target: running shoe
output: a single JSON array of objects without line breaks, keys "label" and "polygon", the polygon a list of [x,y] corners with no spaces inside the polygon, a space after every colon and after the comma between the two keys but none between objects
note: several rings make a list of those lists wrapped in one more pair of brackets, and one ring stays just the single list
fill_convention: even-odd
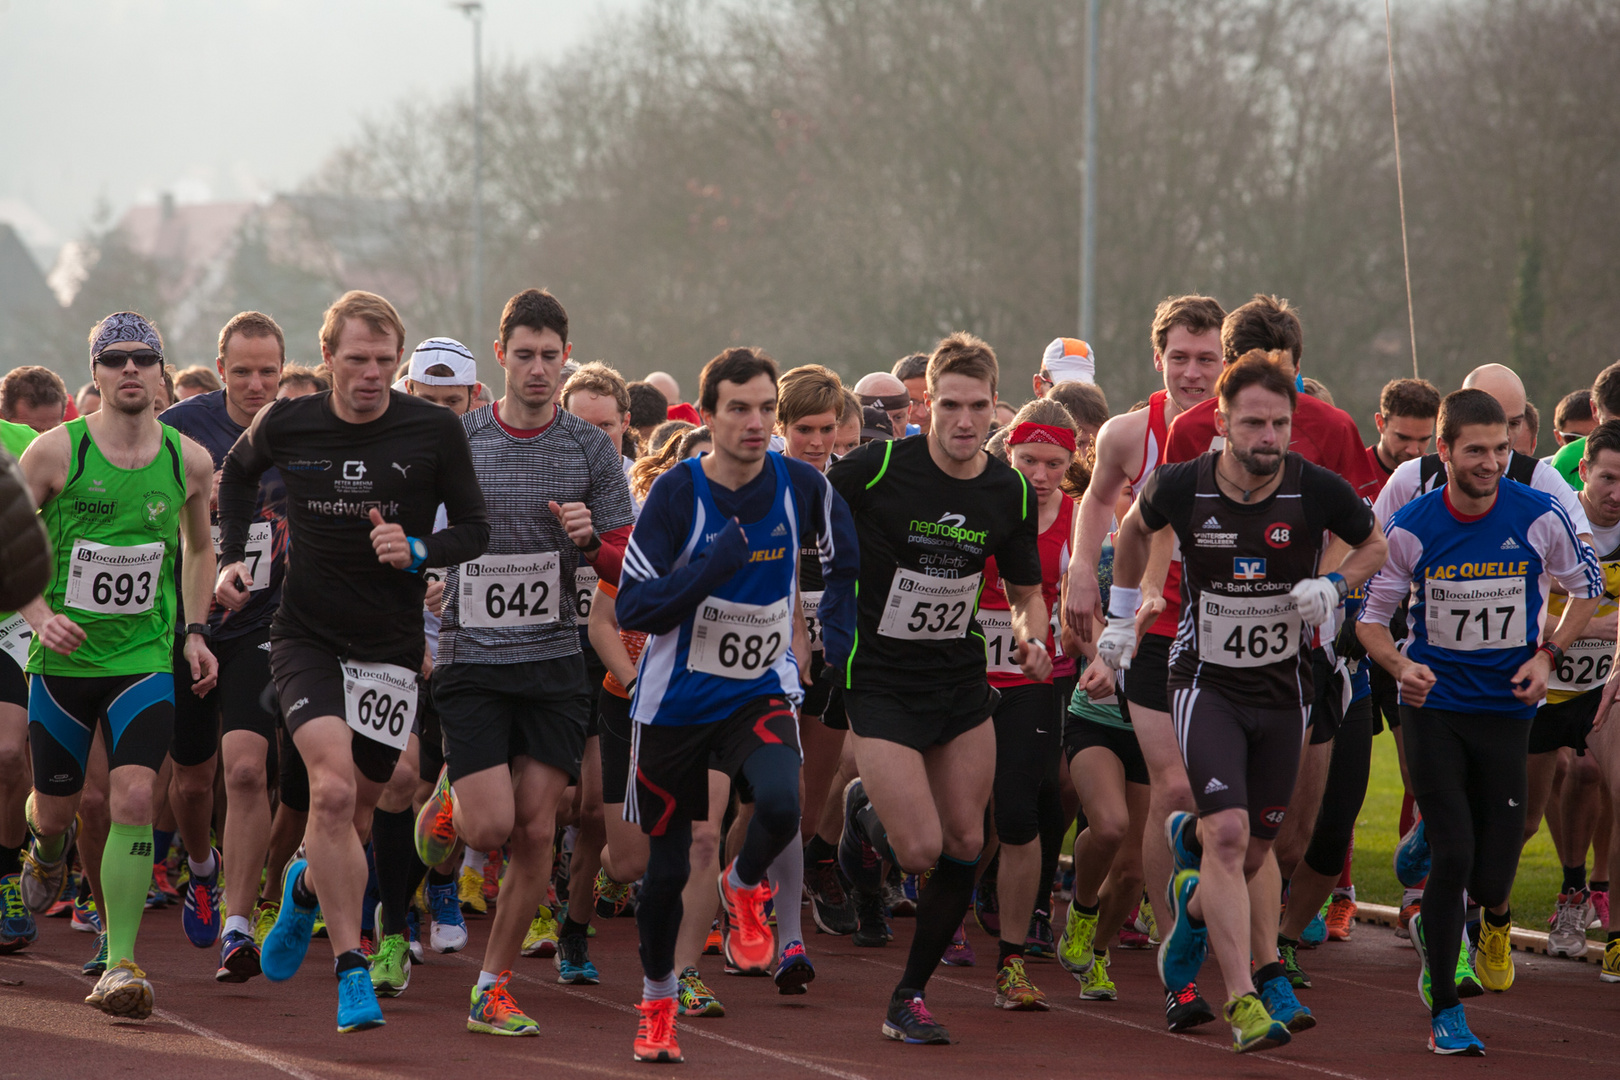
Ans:
[{"label": "running shoe", "polygon": [[421,941],[419,930],[420,926],[418,914],[414,907],[407,908],[406,923],[406,937],[412,962],[418,964],[425,963],[425,950]]},{"label": "running shoe", "polygon": [[0,954],[16,952],[37,940],[38,930],[33,916],[22,899],[20,873],[13,873],[0,878]]},{"label": "running shoe", "polygon": [[902,991],[891,999],[882,1032],[885,1037],[911,1044],[949,1044],[951,1040],[946,1029],[935,1020],[927,1008],[922,994],[900,996],[906,992]]},{"label": "running shoe", "polygon": [[219,882],[222,870],[222,854],[214,847],[211,851],[215,861],[214,872],[206,878],[199,878],[193,873],[186,882],[183,898],[182,924],[187,937],[193,945],[199,948],[210,948],[219,940],[221,917],[219,910],[222,892]]},{"label": "running shoe", "polygon": [[916,912],[916,902],[914,896],[908,894],[907,887],[910,882],[914,893],[916,879],[915,875],[900,876],[897,868],[891,866],[881,890],[885,906],[892,917],[914,917]]},{"label": "running shoe", "polygon": [[610,878],[604,869],[599,869],[593,882],[594,904],[595,913],[602,918],[616,918],[629,906],[631,895],[631,885],[627,883],[619,883]]},{"label": "running shoe", "polygon": [[172,883],[167,866],[160,863],[153,866],[153,876],[146,903],[148,909],[161,909],[181,901],[181,895]]},{"label": "running shoe", "polygon": [[453,815],[455,804],[454,796],[448,776],[447,767],[442,765],[435,786],[415,819],[414,836],[416,853],[426,867],[437,867],[449,858],[457,842],[457,833]]},{"label": "running shoe", "polygon": [[[285,981],[295,975],[306,954],[313,932],[316,909],[303,907],[294,900],[294,887],[308,865],[305,859],[297,858],[287,867],[283,879],[283,894],[276,918],[261,948],[261,966],[264,974],[272,982]],[[340,991],[340,1026],[341,1030],[342,996]],[[369,994],[369,978],[366,982]]]},{"label": "running shoe", "polygon": [[719,919],[717,918],[712,922],[710,930],[705,940],[703,955],[721,955],[724,936]]},{"label": "running shoe", "polygon": [[1050,960],[1055,957],[1057,951],[1048,913],[1038,910],[1033,913],[1024,945],[1025,956],[1034,959]]},{"label": "running shoe", "polygon": [[372,981],[365,968],[352,968],[339,975],[339,997],[337,1015],[337,1028],[340,1033],[348,1033],[383,1026],[385,1022]]},{"label": "running shoe", "polygon": [[137,1020],[145,1019],[150,1016],[153,1008],[153,989],[144,972],[132,960],[122,959],[102,974],[91,993],[85,999],[86,1003],[111,1016]]},{"label": "running shoe", "polygon": [[975,889],[973,907],[976,920],[982,929],[993,938],[999,939],[1000,933],[998,878],[987,871]]},{"label": "running shoe", "polygon": [[1469,1030],[1463,1007],[1459,1004],[1446,1009],[1431,1018],[1431,1033],[1427,1047],[1436,1054],[1470,1056],[1483,1056],[1485,1052],[1484,1044]]},{"label": "running shoe", "polygon": [[38,853],[40,839],[30,834],[29,842],[24,848],[19,886],[22,900],[31,913],[40,914],[46,911],[62,897],[70,873],[69,854],[72,850],[80,827],[80,821],[76,814],[64,837],[60,855],[54,860],[44,860]]},{"label": "running shoe", "polygon": [[765,905],[772,895],[771,886],[764,879],[753,887],[731,885],[731,878],[736,864],[734,860],[718,874],[717,887],[723,908],[728,931],[724,936],[723,949],[726,960],[745,975],[766,975],[775,958],[777,943],[773,929],[766,920]]},{"label": "running shoe", "polygon": [[1009,958],[1007,963],[1000,968],[997,975],[994,1004],[998,1008],[1011,1011],[1047,1011],[1049,1007],[1044,994],[1028,979],[1022,959],[1015,956]]},{"label": "running shoe", "polygon": [[1316,1025],[1315,1016],[1298,1000],[1287,976],[1275,976],[1259,988],[1259,996],[1267,1011],[1273,1019],[1283,1024],[1290,1032],[1295,1033],[1310,1029]]},{"label": "running shoe", "polygon": [[1168,816],[1165,823],[1165,836],[1173,861],[1172,875],[1188,869],[1197,870],[1201,868],[1201,849],[1197,837],[1197,816],[1189,812],[1173,811]]},{"label": "running shoe", "polygon": [[1586,931],[1592,916],[1592,905],[1590,895],[1584,890],[1568,894],[1560,893],[1553,916],[1552,927],[1547,936],[1547,952],[1549,956],[1583,959],[1587,949]]},{"label": "running shoe", "polygon": [[1168,1029],[1173,1032],[1182,1032],[1215,1019],[1215,1013],[1199,993],[1195,983],[1189,983],[1176,990],[1167,990],[1165,1006]]},{"label": "running shoe", "polygon": [[1167,988],[1184,986],[1194,983],[1207,954],[1207,928],[1194,928],[1186,911],[1186,906],[1198,886],[1199,872],[1195,870],[1182,870],[1175,875],[1168,891],[1170,926],[1159,949],[1157,963],[1162,982]]},{"label": "running shoe", "polygon": [[539,1036],[538,1024],[522,1012],[510,994],[509,987],[510,971],[503,971],[490,986],[480,989],[475,986],[471,993],[469,1016],[466,1027],[472,1032],[506,1036]]},{"label": "running shoe", "polygon": [[1350,897],[1336,895],[1331,898],[1326,914],[1325,921],[1329,940],[1338,941],[1345,941],[1350,939],[1354,927],[1357,908],[1356,902]]},{"label": "running shoe", "polygon": [[1607,889],[1592,889],[1589,893],[1589,897],[1593,910],[1592,918],[1588,925],[1588,929],[1606,929],[1608,925],[1610,909],[1609,893]]},{"label": "running shoe", "polygon": [[1088,915],[1080,911],[1077,905],[1070,900],[1065,929],[1058,945],[1057,956],[1060,966],[1083,982],[1083,978],[1091,969],[1095,961],[1094,947],[1096,939],[1098,913],[1094,912]]},{"label": "running shoe", "polygon": [[1431,858],[1424,820],[1419,819],[1400,840],[1394,856],[1394,870],[1397,878],[1405,888],[1416,888],[1429,873]]},{"label": "running shoe", "polygon": [[941,959],[942,963],[955,967],[971,967],[976,965],[976,955],[966,934],[964,921],[956,930]]},{"label": "running shoe", "polygon": [[542,905],[537,908],[536,913],[522,942],[521,954],[526,957],[550,958],[557,954],[559,928],[557,922],[550,909]]},{"label": "running shoe", "polygon": [[454,953],[464,948],[468,941],[468,933],[457,893],[455,884],[447,882],[441,885],[428,885],[426,891],[430,914],[429,946],[437,953]]},{"label": "running shoe", "polygon": [[221,944],[221,960],[215,976],[216,981],[223,983],[242,983],[261,973],[260,951],[252,936],[232,929],[224,933]]},{"label": "running shoe", "polygon": [[[1493,926],[1488,919],[1482,919],[1478,952],[1477,975],[1479,982],[1486,989],[1497,993],[1506,992],[1514,983],[1514,965],[1511,942],[1511,925]],[[1584,931],[1581,938],[1584,943]]]},{"label": "running shoe", "polygon": [[[499,850],[487,853],[480,887],[482,896],[487,906],[497,903],[501,879],[505,865],[504,853]],[[552,906],[555,907],[555,897],[551,897]]]},{"label": "running shoe", "polygon": [[1081,1000],[1117,1000],[1117,990],[1113,981],[1108,978],[1107,969],[1110,963],[1109,954],[1105,951],[1102,955],[1094,954],[1093,961],[1079,978],[1081,982]]},{"label": "running shoe", "polygon": [[1429,966],[1421,912],[1411,918],[1410,929],[1412,944],[1420,959],[1420,977],[1418,986],[1421,1000],[1426,1007],[1432,1009],[1432,979]]},{"label": "running shoe", "polygon": [[1280,961],[1290,984],[1293,989],[1312,989],[1311,980],[1298,961],[1296,944],[1283,941],[1280,937],[1277,945]]},{"label": "running shoe", "polygon": [[277,917],[280,906],[279,901],[260,899],[255,910],[253,936],[255,945],[262,950],[265,940]]},{"label": "running shoe", "polygon": [[82,973],[86,976],[99,976],[106,971],[109,959],[109,950],[106,932],[98,933],[96,948],[91,959],[82,966]]},{"label": "running shoe", "polygon": [[1396,931],[1396,936],[1403,939],[1412,940],[1410,927],[1413,920],[1419,913],[1421,909],[1421,903],[1415,900],[1403,904],[1399,911]]},{"label": "running shoe", "polygon": [[852,936],[852,943],[857,946],[871,948],[885,946],[890,938],[880,894],[876,891],[868,892],[857,886],[851,894],[857,918],[857,927]]},{"label": "running shoe", "polygon": [[679,1015],[691,1017],[724,1017],[725,1008],[703,981],[697,967],[687,967],[679,976],[676,1001]]},{"label": "running shoe", "polygon": [[882,858],[861,827],[857,816],[869,803],[861,780],[857,777],[847,785],[844,794],[844,825],[837,849],[837,862],[845,877],[859,889],[868,890],[881,899],[882,869]]},{"label": "running shoe", "polygon": [[676,1036],[676,1002],[672,999],[665,998],[649,1001],[644,999],[636,1006],[639,1014],[637,1031],[633,1045],[633,1058],[638,1061],[662,1063],[679,1063],[683,1060]]},{"label": "running shoe", "polygon": [[803,943],[795,940],[787,943],[783,950],[773,978],[780,995],[793,996],[806,994],[808,985],[815,977],[815,970],[808,957]]},{"label": "running shoe", "polygon": [[1160,943],[1160,935],[1153,905],[1144,892],[1144,894],[1133,917],[1133,926],[1136,931],[1148,937],[1155,946]]},{"label": "running shoe", "polygon": [[1301,945],[1311,948],[1318,946],[1325,942],[1328,936],[1328,930],[1325,919],[1329,903],[1325,901],[1321,907],[1301,934],[1299,939]]},{"label": "running shoe", "polygon": [[71,916],[70,927],[73,931],[88,933],[101,933],[104,927],[93,897],[76,898],[71,905]]},{"label": "running shoe", "polygon": [[1245,994],[1227,1002],[1224,1008],[1225,1018],[1231,1026],[1234,1039],[1233,1048],[1237,1053],[1257,1052],[1287,1044],[1292,1039],[1289,1030],[1281,1021],[1271,1016],[1262,1000],[1253,994]]},{"label": "running shoe", "polygon": [[1620,983],[1620,937],[1607,942],[1599,975],[1602,982],[1609,983]]},{"label": "running shoe", "polygon": [[412,966],[406,934],[384,934],[379,941],[370,963],[370,979],[376,994],[381,997],[398,997],[409,987]]},{"label": "running shoe", "polygon": [[589,937],[583,933],[576,936],[563,936],[559,938],[555,959],[559,983],[574,985],[597,985],[600,981],[598,970],[589,957]]},{"label": "running shoe", "polygon": [[483,874],[465,866],[461,869],[458,881],[458,898],[464,912],[482,915],[487,913],[488,905],[483,893]]},{"label": "running shoe", "polygon": [[816,925],[822,932],[836,936],[846,936],[854,933],[858,925],[853,901],[845,889],[835,859],[806,863],[804,882],[811,899],[811,913]]}]

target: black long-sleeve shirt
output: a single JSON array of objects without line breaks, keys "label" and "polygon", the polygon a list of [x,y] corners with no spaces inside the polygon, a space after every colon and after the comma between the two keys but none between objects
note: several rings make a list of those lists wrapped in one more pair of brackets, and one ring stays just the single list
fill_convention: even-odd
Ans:
[{"label": "black long-sleeve shirt", "polygon": [[[339,657],[390,662],[421,655],[425,643],[421,613],[426,583],[420,573],[409,573],[380,563],[371,543],[371,508],[427,545],[426,567],[446,567],[484,554],[490,537],[486,509],[460,419],[446,408],[394,391],[381,417],[359,425],[343,421],[332,411],[329,392],[278,401],[261,410],[226,458],[218,498],[222,566],[242,558],[262,472],[277,467],[287,488],[290,553],[282,600],[272,627],[272,637],[295,636],[327,644]],[[443,503],[451,526],[434,533],[435,511]]]}]

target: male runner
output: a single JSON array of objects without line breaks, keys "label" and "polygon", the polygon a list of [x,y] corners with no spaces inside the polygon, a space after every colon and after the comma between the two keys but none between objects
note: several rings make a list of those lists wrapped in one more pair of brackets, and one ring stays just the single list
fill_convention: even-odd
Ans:
[{"label": "male runner", "polygon": [[[174,720],[173,647],[177,611],[175,558],[183,552],[184,651],[195,694],[209,693],[218,675],[205,624],[215,563],[206,518],[213,471],[207,451],[156,420],[151,403],[162,387],[162,339],[150,322],[135,312],[118,312],[100,321],[90,335],[91,372],[103,395],[103,409],[43,433],[23,455],[22,467],[50,535],[55,558],[51,585],[21,610],[34,633],[29,650],[29,732],[34,782],[26,813],[34,839],[26,858],[22,897],[32,911],[44,911],[61,895],[96,736],[102,745],[93,764],[112,820],[105,836],[80,835],[80,850],[106,930],[106,969],[86,1002],[112,1015],[140,1019],[151,1014],[154,991],[132,956],[151,873],[155,781],[171,740]],[[108,773],[99,772],[103,752]]]},{"label": "male runner", "polygon": [[[1065,615],[1069,628],[1087,642],[1094,637],[1094,623],[1101,617],[1097,571],[1105,541],[1114,529],[1124,499],[1131,498],[1162,459],[1170,423],[1183,412],[1210,398],[1222,367],[1221,327],[1227,314],[1214,299],[1194,294],[1164,299],[1155,310],[1151,333],[1155,369],[1163,373],[1164,389],[1152,393],[1147,407],[1109,419],[1096,438],[1096,466],[1079,508],[1074,557],[1070,560]],[[1171,861],[1159,837],[1170,812],[1192,810],[1194,803],[1171,723],[1168,687],[1168,654],[1177,626],[1174,616],[1159,615],[1138,648],[1130,675],[1120,681],[1121,716],[1132,725],[1150,773],[1150,800],[1142,848],[1143,869],[1150,898],[1165,897],[1171,875]],[[1166,993],[1166,1019],[1171,1030],[1178,1031],[1215,1019],[1212,1012],[1193,986]],[[1148,619],[1162,603],[1149,587],[1142,607]],[[1175,599],[1174,582],[1165,581],[1165,599]]]},{"label": "male runner", "polygon": [[1433,385],[1423,379],[1395,379],[1387,383],[1381,391],[1378,411],[1374,415],[1374,422],[1380,438],[1366,451],[1379,493],[1397,467],[1426,453],[1433,434],[1441,396]]},{"label": "male runner", "polygon": [[[448,570],[433,693],[446,741],[446,771],[434,799],[453,798],[455,829],[475,851],[511,846],[499,904],[471,999],[467,1030],[500,1035],[539,1035],[538,1026],[518,1009],[506,987],[527,928],[545,894],[553,863],[553,838],[559,799],[579,776],[591,701],[576,623],[575,565],[583,559],[614,582],[633,515],[619,447],[594,425],[560,408],[561,372],[569,351],[567,312],[551,293],[530,288],[507,301],[494,350],[507,376],[503,398],[464,417],[473,466],[491,508],[489,551]],[[431,864],[449,853],[443,850],[423,859]]]},{"label": "male runner", "polygon": [[[334,378],[332,391],[278,401],[258,414],[226,459],[219,495],[222,556],[215,595],[225,607],[238,611],[250,600],[249,525],[262,473],[275,466],[287,487],[290,556],[285,587],[271,630],[271,666],[286,726],[307,768],[311,796],[304,857],[293,861],[284,876],[281,907],[262,948],[261,969],[274,982],[294,976],[308,948],[318,901],[333,949],[339,985],[338,1030],[350,1031],[379,1026],[384,1021],[360,948],[360,910],[367,872],[356,822],[368,819],[415,724],[418,671],[424,654],[422,568],[454,565],[482,554],[489,536],[485,508],[460,421],[450,411],[389,389],[389,380],[403,353],[404,328],[394,307],[378,295],[351,290],[326,310],[321,331],[322,355]],[[433,533],[435,510],[445,505],[450,527]]]},{"label": "male runner", "polygon": [[[1603,369],[1595,379],[1590,393],[1589,414],[1597,424],[1620,418],[1620,361]],[[1583,457],[1584,447],[1580,437],[1565,442],[1551,460],[1552,465],[1572,488],[1578,489],[1580,485],[1579,464]]]},{"label": "male runner", "polygon": [[[228,917],[216,980],[240,983],[260,973],[259,956],[250,921],[267,852],[271,823],[267,786],[267,752],[276,735],[277,716],[265,707],[264,692],[270,684],[269,627],[279,601],[285,569],[286,535],[285,489],[276,470],[268,470],[261,480],[246,552],[252,573],[249,602],[238,612],[210,602],[209,627],[211,646],[219,662],[219,681],[209,694],[181,693],[176,698],[170,801],[187,851],[190,874],[184,893],[183,927],[192,944],[205,949],[220,939],[220,853],[211,843],[216,765],[222,752],[227,803],[222,843],[233,855],[224,893],[236,913]],[[200,443],[209,453],[216,473],[252,418],[275,397],[286,351],[282,330],[270,316],[249,310],[232,317],[220,331],[217,366],[225,384],[221,390],[194,395],[160,415],[160,420]],[[188,686],[189,668],[177,645],[174,673],[181,685]]]},{"label": "male runner", "polygon": [[764,974],[776,957],[776,940],[766,920],[767,867],[798,838],[800,753],[795,710],[803,695],[793,647],[800,538],[814,536],[821,552],[825,591],[819,611],[829,665],[843,667],[853,639],[853,586],[859,560],[847,509],[818,470],[766,450],[777,406],[777,370],[774,361],[757,350],[736,347],[711,360],[701,372],[699,406],[713,437],[713,452],[673,467],[653,484],[626,553],[616,610],[620,626],[652,634],[640,658],[632,706],[634,799],[626,804],[649,837],[649,856],[637,913],[644,983],[634,1054],[639,1061],[681,1061],[674,1029],[677,983],[674,961],[693,820],[707,816],[711,767],[748,783],[755,808],[741,851],[720,874],[718,886],[730,928],[724,946],[728,962],[746,974]]},{"label": "male runner", "polygon": [[[21,895],[22,850],[27,840],[24,805],[29,789],[26,757],[28,753],[27,676],[25,671],[31,630],[22,614],[0,610],[0,954],[18,951],[37,939],[37,926]],[[50,552],[24,477],[12,457],[21,455],[38,434],[30,426],[0,420],[0,468],[6,496],[0,500],[6,520],[0,528],[0,578],[10,606],[38,595],[48,581]]]},{"label": "male runner", "polygon": [[[1453,975],[1463,936],[1463,889],[1483,908],[1478,977],[1487,990],[1506,991],[1513,981],[1508,898],[1519,857],[1527,796],[1526,749],[1536,707],[1545,694],[1546,681],[1596,610],[1604,591],[1603,570],[1556,498],[1523,484],[1502,484],[1512,450],[1508,415],[1494,397],[1476,388],[1448,394],[1439,414],[1439,443],[1448,474],[1446,484],[1400,508],[1386,524],[1390,560],[1372,582],[1356,629],[1371,658],[1396,676],[1401,695],[1402,722],[1409,773],[1427,831],[1432,861],[1420,915],[1412,922],[1412,936],[1423,963],[1420,991],[1431,1012],[1430,1049],[1443,1054],[1482,1054],[1485,1047],[1468,1029]],[[1571,599],[1552,633],[1542,625],[1550,577],[1567,591]],[[1408,642],[1398,650],[1387,624],[1399,601],[1411,594]]]},{"label": "male runner", "polygon": [[[1168,990],[1194,983],[1207,946],[1213,946],[1229,996],[1224,1009],[1239,1053],[1281,1045],[1316,1021],[1297,1002],[1280,963],[1266,963],[1250,975],[1250,888],[1287,813],[1314,690],[1308,648],[1312,629],[1329,623],[1348,591],[1364,582],[1384,560],[1385,548],[1370,511],[1345,480],[1287,450],[1298,396],[1287,353],[1254,350],[1229,365],[1217,383],[1217,431],[1225,446],[1187,463],[1161,466],[1148,480],[1116,538],[1109,624],[1098,640],[1098,652],[1110,666],[1128,668],[1136,645],[1137,586],[1147,561],[1150,534],[1172,525],[1183,553],[1184,611],[1169,661],[1177,737],[1200,816],[1195,829],[1191,815],[1173,813],[1165,828],[1178,868],[1168,894],[1168,920],[1158,966]],[[1325,529],[1353,547],[1338,572],[1316,576]]]},{"label": "male runner", "polygon": [[927,434],[930,414],[927,399],[927,388],[926,373],[929,356],[924,353],[914,353],[896,361],[891,373],[905,385],[909,401],[907,419],[908,425],[917,427],[921,433]]},{"label": "male runner", "polygon": [[[881,888],[882,858],[909,873],[931,872],[917,903],[916,928],[904,973],[891,996],[882,1030],[886,1037],[913,1043],[949,1043],[949,1035],[925,1007],[925,988],[969,906],[984,838],[984,818],[994,778],[996,693],[987,682],[985,636],[975,616],[985,561],[994,556],[1010,606],[1015,660],[1026,679],[1044,683],[1053,663],[1046,647],[1048,612],[1042,593],[1035,498],[1022,475],[983,450],[995,406],[999,369],[991,346],[968,333],[943,338],[928,361],[930,432],[925,438],[870,443],[833,465],[828,477],[853,510],[861,551],[857,644],[846,667],[844,695],[860,777],[847,791],[840,864],[856,886],[856,907],[866,922]],[[836,659],[829,639],[828,664]]]},{"label": "male runner", "polygon": [[1582,388],[1571,392],[1563,397],[1555,408],[1553,432],[1557,446],[1561,447],[1586,436],[1599,424],[1592,411],[1592,396],[1589,389]]},{"label": "male runner", "polygon": [[1049,343],[1044,352],[1041,366],[1033,378],[1032,387],[1036,397],[1044,397],[1057,384],[1067,381],[1095,383],[1095,355],[1089,344],[1081,339],[1060,337]]}]

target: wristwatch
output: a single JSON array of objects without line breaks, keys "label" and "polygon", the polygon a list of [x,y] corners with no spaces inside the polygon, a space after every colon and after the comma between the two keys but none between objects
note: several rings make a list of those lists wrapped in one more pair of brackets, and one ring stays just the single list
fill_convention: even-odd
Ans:
[{"label": "wristwatch", "polygon": [[203,637],[205,641],[211,640],[212,636],[211,628],[205,623],[191,623],[186,625],[183,632],[183,636],[188,636],[195,634]]},{"label": "wristwatch", "polygon": [[1555,641],[1549,639],[1541,642],[1538,647],[1538,651],[1544,651],[1548,653],[1551,658],[1552,666],[1556,669],[1566,653]]}]

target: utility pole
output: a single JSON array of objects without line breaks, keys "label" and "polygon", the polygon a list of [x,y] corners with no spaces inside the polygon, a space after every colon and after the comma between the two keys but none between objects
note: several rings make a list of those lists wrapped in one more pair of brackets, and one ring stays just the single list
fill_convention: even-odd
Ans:
[{"label": "utility pole", "polygon": [[1079,337],[1091,343],[1094,332],[1095,305],[1096,219],[1096,187],[1099,170],[1097,160],[1097,80],[1099,0],[1087,0],[1086,31],[1086,58],[1082,175],[1082,214],[1079,315]]},{"label": "utility pole", "polygon": [[456,0],[451,6],[459,9],[471,20],[473,33],[474,107],[474,181],[473,186],[474,230],[474,249],[472,271],[470,341],[475,340],[482,317],[484,258],[483,190],[482,74],[481,69],[481,27],[484,5],[478,0]]}]

